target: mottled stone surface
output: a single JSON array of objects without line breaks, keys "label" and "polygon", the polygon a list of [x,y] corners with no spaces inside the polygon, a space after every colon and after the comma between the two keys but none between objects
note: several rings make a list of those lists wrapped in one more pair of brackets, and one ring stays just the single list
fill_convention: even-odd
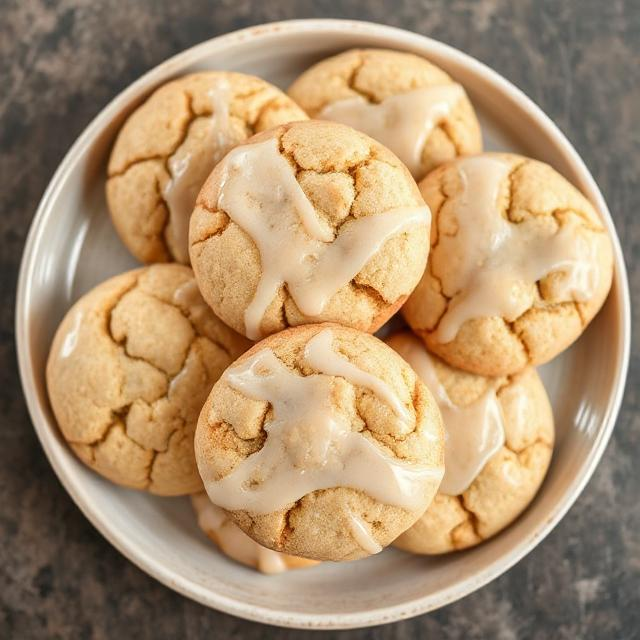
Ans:
[{"label": "mottled stone surface", "polygon": [[[3,0],[0,4],[0,296],[0,416],[0,638],[228,638],[301,638],[312,634],[266,628],[205,609],[157,584],[117,553],[89,524],[62,488],[46,460],[30,424],[17,377],[13,339],[13,301],[20,254],[37,202],[63,154],[92,117],[119,91],[149,68],[184,48],[218,34],[252,24],[294,17],[343,17],[368,19],[400,26],[449,42],[486,62],[528,93],[564,130],[585,159],[607,198],[624,246],[633,294],[640,295],[640,225],[637,208],[640,201],[640,3],[636,0],[521,0],[357,1],[317,0],[256,0],[90,1]],[[632,365],[625,404],[608,450],[586,491],[557,529],[530,555],[507,574],[468,598],[430,615],[375,629],[325,635],[380,640],[391,638],[640,638],[640,331],[634,336]]]}]

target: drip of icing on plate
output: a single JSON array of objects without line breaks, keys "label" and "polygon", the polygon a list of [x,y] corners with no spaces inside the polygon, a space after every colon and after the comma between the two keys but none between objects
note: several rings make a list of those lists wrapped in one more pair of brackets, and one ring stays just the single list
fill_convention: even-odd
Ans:
[{"label": "drip of icing on plate", "polygon": [[228,516],[222,509],[211,503],[205,493],[191,496],[192,502],[197,513],[199,527],[206,533],[211,536],[222,551],[231,558],[241,563],[253,567],[257,567],[262,573],[273,574],[285,572],[288,568],[284,554],[269,549],[257,543],[241,530]]}]

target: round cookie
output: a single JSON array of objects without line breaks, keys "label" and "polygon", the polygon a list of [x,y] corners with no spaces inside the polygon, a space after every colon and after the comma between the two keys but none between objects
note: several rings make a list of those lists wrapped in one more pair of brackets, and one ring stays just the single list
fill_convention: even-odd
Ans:
[{"label": "round cookie", "polygon": [[62,321],[53,340],[47,364],[46,375],[49,398],[61,431],[73,450],[85,464],[115,483],[164,495],[180,495],[200,490],[202,485],[196,467],[193,449],[193,437],[199,412],[213,384],[228,365],[249,346],[248,342],[217,319],[199,295],[191,268],[173,264],[148,267],[121,274],[99,285],[77,301]]},{"label": "round cookie", "polygon": [[236,147],[219,163],[201,190],[190,224],[191,261],[204,298],[229,326],[255,340],[290,326],[331,321],[372,333],[400,308],[423,274],[427,255],[430,214],[413,179],[399,160],[378,142],[346,126],[330,122],[310,121],[287,124],[263,133]]},{"label": "round cookie", "polygon": [[412,54],[388,50],[367,49],[347,51],[319,62],[303,73],[288,90],[289,95],[303,107],[311,117],[338,121],[356,128],[385,144],[407,165],[416,179],[420,179],[428,172],[440,164],[461,155],[473,154],[482,151],[481,130],[473,108],[462,86],[454,82],[448,74],[425,59]]},{"label": "round cookie", "polygon": [[256,77],[238,73],[218,71],[206,71],[188,75],[164,84],[130,115],[118,135],[109,160],[106,189],[107,199],[113,222],[123,242],[137,259],[145,263],[176,261],[188,264],[188,222],[198,191],[217,162],[232,147],[255,133],[292,120],[303,120],[308,117],[291,99],[274,86]]},{"label": "round cookie", "polygon": [[201,413],[195,437],[196,460],[210,501],[225,509],[244,532],[260,544],[274,550],[307,558],[338,561],[357,559],[380,551],[416,520],[432,500],[443,474],[443,430],[436,404],[423,383],[397,354],[373,336],[330,323],[293,328],[267,338],[242,356],[216,383]]},{"label": "round cookie", "polygon": [[266,548],[258,544],[243,532],[224,511],[211,502],[205,492],[191,495],[191,503],[197,517],[199,527],[220,550],[230,558],[242,564],[256,569],[265,574],[273,574],[282,573],[292,569],[303,568],[315,565],[316,561],[277,552]]},{"label": "round cookie", "polygon": [[508,375],[528,366],[546,362],[568,347],[582,332],[603,304],[611,285],[613,264],[611,242],[593,207],[582,194],[549,165],[517,155],[492,153],[457,160],[443,165],[428,175],[420,184],[421,191],[433,213],[430,256],[424,277],[401,311],[412,329],[423,339],[428,348],[452,365],[475,373],[492,376]]},{"label": "round cookie", "polygon": [[[417,554],[440,554],[473,546],[493,536],[512,522],[529,504],[539,489],[549,466],[554,442],[553,416],[546,392],[535,369],[530,367],[513,376],[494,379],[465,372],[451,367],[435,356],[429,355],[421,341],[410,333],[393,335],[388,341],[414,368],[435,396],[442,411],[447,441],[445,447],[445,477],[434,500],[417,522],[394,542],[394,546]],[[498,430],[501,438],[494,437]]]}]

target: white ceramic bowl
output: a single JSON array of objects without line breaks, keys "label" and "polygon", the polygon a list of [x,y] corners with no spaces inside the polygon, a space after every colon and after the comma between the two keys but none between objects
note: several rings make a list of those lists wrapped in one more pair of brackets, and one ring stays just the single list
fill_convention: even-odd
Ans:
[{"label": "white ceramic bowl", "polygon": [[[283,626],[317,628],[345,628],[380,624],[430,611],[462,597],[504,572],[535,546],[553,528],[576,499],[599,461],[617,417],[627,370],[630,327],[628,287],[622,255],[608,209],[588,170],[561,132],[525,95],[489,68],[451,47],[412,33],[374,24],[325,20],[309,20],[272,24],[244,30],[210,40],[170,59],[141,78],[111,102],[86,129],[68,153],[48,187],[31,228],[23,258],[17,301],[17,340],[21,377],[34,425],[51,464],[73,499],[102,534],[133,562],[166,585],[201,603],[242,617]],[[187,499],[163,499],[116,487],[85,468],[65,446],[55,424],[46,397],[44,367],[49,345],[58,322],[74,300],[96,283],[136,265],[118,239],[108,217],[104,196],[105,165],[113,139],[125,116],[157,85],[176,75],[200,69],[230,69],[256,74],[284,88],[312,62],[350,47],[382,47],[413,51],[442,67],[465,86],[479,113],[488,149],[514,150],[548,162],[579,187],[598,209],[614,243],[616,266],[614,284],[606,306],[578,342],[568,351],[541,370],[552,399],[558,432],[557,445],[549,475],[533,504],[515,524],[489,542],[466,552],[429,560],[390,549],[377,556],[349,564],[330,564],[269,578],[235,564],[218,554],[198,531]]]}]

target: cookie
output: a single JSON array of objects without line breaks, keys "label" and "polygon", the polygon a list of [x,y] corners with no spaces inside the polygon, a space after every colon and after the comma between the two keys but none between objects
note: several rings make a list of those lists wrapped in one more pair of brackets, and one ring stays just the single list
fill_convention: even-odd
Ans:
[{"label": "cookie", "polygon": [[129,116],[118,136],[110,157],[106,190],[108,204],[114,224],[123,242],[137,259],[145,263],[176,261],[188,264],[188,223],[199,189],[215,165],[229,149],[256,133],[289,121],[307,119],[306,114],[289,98],[277,88],[256,77],[233,72],[207,71],[184,76],[163,85]]},{"label": "cookie", "polygon": [[373,333],[404,303],[424,272],[428,251],[429,211],[408,171],[392,153],[370,138],[346,126],[331,122],[310,121],[287,124],[263,133],[236,147],[219,163],[201,190],[190,223],[191,260],[201,292],[218,316],[231,327],[255,341],[290,326],[330,321]]},{"label": "cookie", "polygon": [[493,536],[513,521],[529,504],[539,489],[550,463],[554,439],[553,417],[547,394],[535,369],[530,367],[510,377],[488,378],[453,368],[428,352],[421,341],[409,332],[393,335],[387,341],[414,369],[436,398],[441,411],[446,434],[445,455],[445,474],[436,497],[418,521],[395,541],[394,546],[418,554],[439,554],[473,546]]},{"label": "cookie", "polygon": [[387,146],[407,165],[415,179],[419,179],[435,167],[458,156],[482,152],[481,130],[473,108],[462,86],[454,82],[448,74],[425,59],[412,54],[388,50],[367,49],[363,50],[351,50],[321,61],[302,74],[289,89],[288,94],[303,107],[311,117],[336,121],[353,127],[367,134]]},{"label": "cookie", "polygon": [[244,533],[229,517],[224,510],[218,507],[211,502],[205,492],[191,495],[191,503],[197,517],[199,527],[226,556],[240,563],[256,569],[265,574],[276,574],[285,572],[291,569],[303,568],[315,565],[316,561],[277,552],[262,546],[257,543]]},{"label": "cookie", "polygon": [[411,525],[425,510],[435,493],[443,474],[443,433],[439,411],[427,388],[400,357],[374,336],[336,325],[326,324],[293,328],[269,337],[255,346],[229,368],[214,387],[200,415],[195,439],[196,459],[210,501],[226,510],[244,532],[264,547],[289,554],[319,560],[351,560],[377,553]]},{"label": "cookie", "polygon": [[213,384],[229,364],[249,346],[248,342],[217,319],[199,295],[191,268],[174,264],[148,267],[121,274],[99,285],[76,302],[63,319],[54,338],[47,363],[46,376],[50,402],[61,431],[73,450],[85,464],[115,483],[164,495],[181,495],[201,490],[202,485],[196,467],[193,448],[193,435],[200,410]]},{"label": "cookie", "polygon": [[611,242],[593,207],[579,191],[548,165],[517,155],[492,153],[457,160],[439,167],[420,183],[422,194],[433,212],[430,258],[423,278],[403,309],[403,315],[428,348],[453,366],[483,375],[500,376],[514,373],[528,366],[546,362],[568,347],[582,332],[603,304],[611,285],[613,264]]}]

